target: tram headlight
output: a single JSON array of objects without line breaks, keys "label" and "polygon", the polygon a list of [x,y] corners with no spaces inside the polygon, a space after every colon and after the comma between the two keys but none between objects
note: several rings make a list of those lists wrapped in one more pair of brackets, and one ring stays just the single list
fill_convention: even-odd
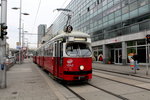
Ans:
[{"label": "tram headlight", "polygon": [[84,70],[84,66],[82,65],[80,65],[79,69],[82,70]]}]

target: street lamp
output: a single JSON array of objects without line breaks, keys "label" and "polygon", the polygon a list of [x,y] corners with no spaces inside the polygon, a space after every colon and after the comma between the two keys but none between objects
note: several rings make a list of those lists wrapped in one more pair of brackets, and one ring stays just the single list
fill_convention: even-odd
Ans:
[{"label": "street lamp", "polygon": [[[30,15],[27,13],[22,13],[22,4],[22,0],[20,0],[20,7],[14,7],[11,9],[18,10],[19,9],[20,10],[19,17],[19,45],[21,48],[21,21],[22,15],[21,17],[22,14],[25,15]],[[21,51],[19,47],[19,65],[21,62]]]}]

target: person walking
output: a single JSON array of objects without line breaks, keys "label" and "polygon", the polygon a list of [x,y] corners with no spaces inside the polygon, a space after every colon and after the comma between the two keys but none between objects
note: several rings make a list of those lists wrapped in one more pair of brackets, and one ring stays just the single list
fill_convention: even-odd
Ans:
[{"label": "person walking", "polygon": [[98,59],[102,64],[103,61],[103,55],[101,54],[99,54]]},{"label": "person walking", "polygon": [[139,60],[139,58],[137,54],[135,53],[132,58],[133,58],[134,62],[134,68],[137,70],[139,70],[139,64],[138,66]]}]

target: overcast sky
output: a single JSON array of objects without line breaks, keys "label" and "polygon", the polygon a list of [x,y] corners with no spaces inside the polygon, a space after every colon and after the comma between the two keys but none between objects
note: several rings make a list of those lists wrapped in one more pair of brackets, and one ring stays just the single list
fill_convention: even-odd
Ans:
[{"label": "overcast sky", "polygon": [[[53,22],[56,17],[59,13],[57,11],[53,12],[54,9],[58,8],[62,8],[66,7],[66,5],[72,0],[41,0],[41,2],[40,6],[39,11],[38,10],[38,8],[40,0],[22,0],[22,13],[27,13],[31,14],[27,16],[23,15],[22,16],[22,23],[24,23],[24,31],[28,31],[28,33],[38,34],[37,33],[37,28],[39,24],[47,24],[47,26],[50,26]],[[19,7],[20,5],[20,0],[7,0],[8,4],[7,5],[7,9],[8,13],[7,17],[8,31],[8,35],[9,39],[7,40],[8,44],[9,42],[10,48],[16,48],[16,42],[20,41],[19,40],[19,29],[18,31],[19,25],[19,10],[14,10],[11,8],[15,7]],[[25,38],[28,38],[28,42],[31,43],[36,43],[37,41],[37,36],[35,35],[25,35]],[[29,44],[29,47],[32,48],[36,47],[36,44]],[[27,41],[27,39],[24,40]],[[38,11],[38,15],[37,12]],[[36,16],[37,14],[37,18]]]}]

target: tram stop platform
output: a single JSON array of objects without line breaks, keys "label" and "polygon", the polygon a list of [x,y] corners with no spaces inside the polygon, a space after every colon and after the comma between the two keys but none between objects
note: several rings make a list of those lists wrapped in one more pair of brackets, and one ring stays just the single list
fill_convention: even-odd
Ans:
[{"label": "tram stop platform", "polygon": [[[52,84],[48,78],[37,66],[37,65],[33,63],[31,59],[27,59],[21,64],[16,64],[7,71],[7,88],[1,89],[0,90],[0,100],[64,100],[62,96],[57,90],[54,85],[55,84]],[[61,98],[63,99],[60,99]]]},{"label": "tram stop platform", "polygon": [[136,73],[135,70],[131,70],[133,69],[129,66],[131,65],[126,65],[112,64],[104,64],[100,62],[96,61],[94,61],[93,64],[93,71],[94,69],[98,69],[107,70],[105,71],[109,70],[107,71],[118,72],[133,75],[144,77],[149,77],[150,79],[150,64],[148,67],[145,65],[139,65],[139,69],[141,70],[136,70]]}]

